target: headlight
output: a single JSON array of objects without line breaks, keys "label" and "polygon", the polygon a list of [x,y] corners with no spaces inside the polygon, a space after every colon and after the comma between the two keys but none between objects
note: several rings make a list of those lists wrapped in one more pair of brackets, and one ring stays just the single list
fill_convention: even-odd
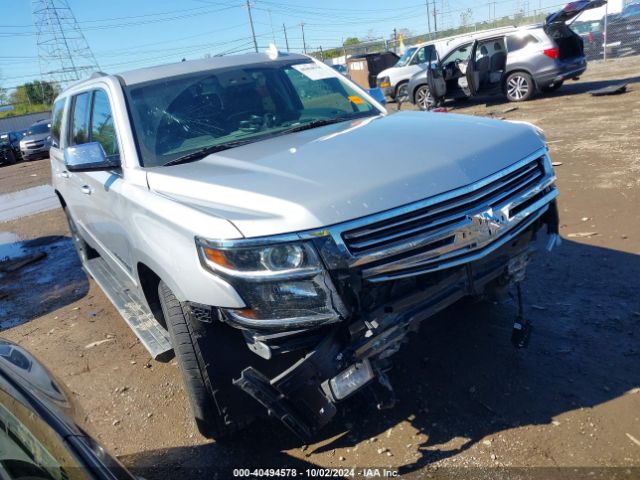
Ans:
[{"label": "headlight", "polygon": [[218,247],[204,240],[197,240],[202,260],[210,270],[228,276],[249,279],[253,281],[262,281],[283,278],[296,278],[316,275],[321,271],[321,265],[314,248],[308,243],[284,243],[255,247]]},{"label": "headlight", "polygon": [[247,308],[223,310],[229,322],[245,328],[266,329],[280,329],[305,328],[323,325],[340,321],[344,307],[327,273],[324,269],[315,248],[310,242],[284,242],[262,245],[243,246],[242,241],[236,242],[229,246],[201,239],[196,239],[201,264],[208,270],[220,276],[233,286],[246,304]]},{"label": "headlight", "polygon": [[387,75],[386,77],[382,77],[377,79],[377,86],[381,88],[387,88],[391,86],[390,81],[390,79]]}]

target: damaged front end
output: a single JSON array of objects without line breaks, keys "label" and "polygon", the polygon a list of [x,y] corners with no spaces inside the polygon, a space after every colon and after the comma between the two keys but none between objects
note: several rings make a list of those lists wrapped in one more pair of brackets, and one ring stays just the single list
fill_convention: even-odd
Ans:
[{"label": "damaged front end", "polygon": [[[337,410],[336,405],[366,385],[372,386],[377,408],[392,407],[395,397],[386,374],[390,358],[424,320],[465,297],[492,294],[522,280],[533,251],[532,242],[540,228],[546,225],[552,247],[558,235],[555,176],[545,149],[494,175],[455,191],[366,218],[318,231],[270,238],[232,242],[214,242],[198,239],[201,264],[233,284],[248,308],[217,310],[218,319],[241,331],[247,346],[256,360],[233,377],[233,384],[268,410],[296,434],[304,439],[331,420]],[[282,368],[265,367],[282,364]]]}]

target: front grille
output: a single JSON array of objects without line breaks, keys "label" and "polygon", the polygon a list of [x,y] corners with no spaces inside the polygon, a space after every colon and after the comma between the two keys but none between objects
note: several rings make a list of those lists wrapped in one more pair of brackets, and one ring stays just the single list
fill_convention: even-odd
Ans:
[{"label": "front grille", "polygon": [[28,149],[35,149],[40,148],[44,146],[44,142],[40,141],[41,142],[27,142],[24,146]]},{"label": "front grille", "polygon": [[[342,238],[350,253],[357,257],[373,254],[389,248],[393,248],[400,244],[410,244],[413,240],[426,238],[433,236],[435,242],[428,247],[437,248],[454,241],[453,232],[451,237],[442,236],[442,232],[449,230],[454,231],[456,227],[468,220],[468,216],[491,208],[496,208],[507,205],[538,185],[545,178],[544,157],[540,157],[526,164],[512,172],[487,184],[450,199],[422,208],[344,232]],[[513,211],[505,212],[509,218],[518,212]],[[508,217],[501,220],[507,221]]]}]

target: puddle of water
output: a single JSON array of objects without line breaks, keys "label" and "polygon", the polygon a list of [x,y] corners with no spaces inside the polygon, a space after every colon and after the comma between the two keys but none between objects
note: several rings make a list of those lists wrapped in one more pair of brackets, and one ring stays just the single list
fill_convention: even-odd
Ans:
[{"label": "puddle of water", "polygon": [[25,251],[23,245],[20,241],[20,238],[16,234],[9,232],[0,232],[0,261],[16,258],[21,256],[25,254]]},{"label": "puddle of water", "polygon": [[51,185],[41,185],[39,186],[7,194],[0,195],[0,222],[5,222],[14,220],[19,218],[54,209],[60,206],[57,198]]}]

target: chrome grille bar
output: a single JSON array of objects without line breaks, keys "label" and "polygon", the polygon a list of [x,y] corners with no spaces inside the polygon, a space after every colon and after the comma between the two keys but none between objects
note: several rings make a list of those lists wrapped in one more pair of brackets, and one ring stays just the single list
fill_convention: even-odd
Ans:
[{"label": "chrome grille bar", "polygon": [[531,224],[543,214],[556,196],[555,178],[546,149],[542,149],[497,173],[470,185],[408,205],[329,228],[326,232],[332,237],[337,251],[325,258],[331,268],[339,268],[341,257],[348,268],[362,268],[362,277],[368,281],[375,282],[417,275],[454,266],[486,255]]}]

